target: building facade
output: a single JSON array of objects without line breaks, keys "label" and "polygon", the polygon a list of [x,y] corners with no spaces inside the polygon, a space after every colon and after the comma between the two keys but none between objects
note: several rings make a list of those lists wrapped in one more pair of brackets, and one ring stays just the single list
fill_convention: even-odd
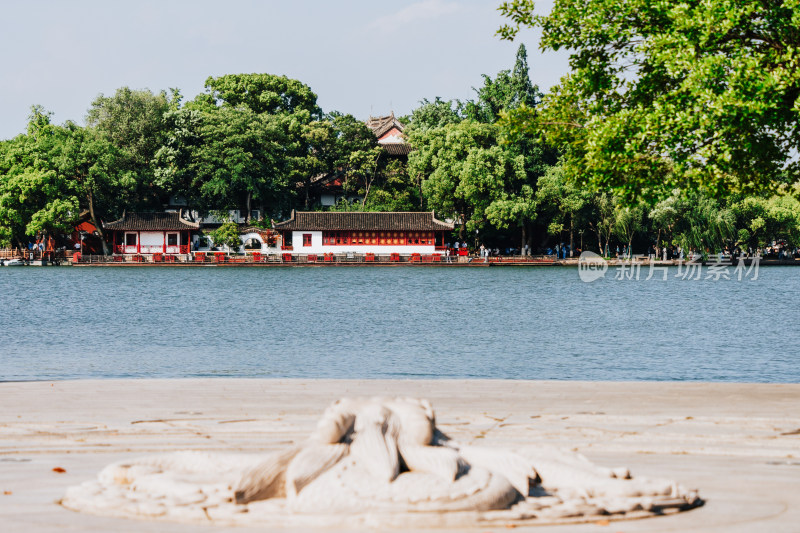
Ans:
[{"label": "building facade", "polygon": [[428,255],[443,251],[447,236],[454,229],[454,225],[436,219],[433,212],[293,212],[289,220],[273,224],[274,229],[280,233],[282,238],[282,251],[298,255],[346,254],[403,255]]},{"label": "building facade", "polygon": [[124,213],[120,220],[103,224],[103,229],[110,233],[109,238],[113,244],[114,253],[130,255],[171,254],[190,254],[192,234],[198,231],[199,223],[188,221],[182,217],[182,211],[176,212],[150,213]]}]

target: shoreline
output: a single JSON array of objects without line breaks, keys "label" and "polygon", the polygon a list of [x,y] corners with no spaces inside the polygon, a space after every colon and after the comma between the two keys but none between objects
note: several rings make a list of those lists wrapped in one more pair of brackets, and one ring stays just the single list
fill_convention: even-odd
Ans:
[{"label": "shoreline", "polygon": [[[495,267],[579,267],[579,258],[557,259],[541,259],[529,260],[516,257],[492,258],[487,262],[478,257],[472,257],[470,261],[458,261],[448,262],[441,258],[436,260],[368,261],[362,259],[342,260],[331,262],[321,260],[263,261],[236,260],[228,261],[175,261],[171,262],[137,261],[116,261],[94,260],[75,262],[65,260],[56,262],[35,261],[28,266],[118,267],[150,268],[159,267],[182,268],[220,267],[225,268],[267,268],[312,267],[453,267],[461,268],[472,267],[484,268]],[[718,262],[710,259],[702,262],[694,263],[685,259],[653,260],[644,259],[632,260],[608,258],[599,263],[612,267],[626,266],[631,267],[671,267],[695,265],[701,265],[706,267],[735,268],[737,263],[729,260]],[[758,267],[771,266],[800,266],[800,259],[763,259],[758,260]],[[750,267],[753,262],[753,258],[744,258],[742,265]]]},{"label": "shoreline", "polygon": [[[316,423],[317,417],[329,403],[343,396],[404,395],[431,399],[441,429],[457,439],[498,447],[545,444],[572,449],[605,466],[629,466],[635,476],[670,478],[688,487],[697,488],[707,505],[678,515],[612,523],[611,529],[594,524],[516,528],[538,532],[595,531],[653,532],[679,531],[708,532],[794,531],[800,520],[800,495],[795,486],[800,464],[800,383],[618,382],[435,379],[431,380],[378,380],[211,378],[163,379],[107,379],[0,383],[0,513],[0,521],[11,530],[33,533],[70,531],[162,531],[170,533],[197,531],[198,525],[118,519],[74,513],[55,504],[66,488],[93,478],[106,464],[126,458],[185,449],[250,453],[266,453],[305,438]],[[249,531],[245,528],[202,527],[203,531]]]}]

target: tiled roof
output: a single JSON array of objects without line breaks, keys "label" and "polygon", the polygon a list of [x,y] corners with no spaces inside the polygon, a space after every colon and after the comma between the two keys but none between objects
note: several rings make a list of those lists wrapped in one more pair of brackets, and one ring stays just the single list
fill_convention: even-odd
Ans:
[{"label": "tiled roof", "polygon": [[266,229],[258,226],[243,226],[239,225],[239,231],[240,235],[251,233],[256,233],[262,236],[262,237],[270,235],[275,234],[274,230],[270,229]]},{"label": "tiled roof", "polygon": [[367,127],[371,129],[375,135],[375,136],[379,138],[394,127],[398,128],[398,130],[402,132],[404,128],[403,124],[398,121],[393,114],[383,117],[370,117],[366,123]]},{"label": "tiled roof", "polygon": [[408,155],[411,150],[411,145],[404,143],[383,143],[379,145],[389,154],[392,155]]},{"label": "tiled roof", "polygon": [[276,230],[320,231],[326,230],[407,231],[452,231],[454,226],[436,219],[433,212],[297,212],[293,211],[290,219],[273,225]]},{"label": "tiled roof", "polygon": [[183,219],[180,212],[162,212],[160,213],[124,213],[122,218],[116,221],[103,224],[104,229],[126,231],[176,231],[195,230],[199,228],[199,224],[195,222],[191,222]]}]

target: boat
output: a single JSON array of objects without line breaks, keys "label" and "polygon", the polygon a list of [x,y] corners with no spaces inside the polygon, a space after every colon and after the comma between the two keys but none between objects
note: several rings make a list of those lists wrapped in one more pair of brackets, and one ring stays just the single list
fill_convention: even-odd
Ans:
[{"label": "boat", "polygon": [[0,261],[0,263],[4,266],[24,266],[27,264],[22,259],[18,258],[11,258],[13,259],[4,260]]}]

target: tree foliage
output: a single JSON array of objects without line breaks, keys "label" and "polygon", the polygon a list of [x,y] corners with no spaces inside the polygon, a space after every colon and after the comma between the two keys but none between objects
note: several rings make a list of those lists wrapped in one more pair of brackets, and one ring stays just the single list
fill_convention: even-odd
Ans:
[{"label": "tree foliage", "polygon": [[103,215],[118,214],[131,199],[126,193],[136,184],[121,168],[119,151],[93,128],[83,128],[69,122],[62,126],[52,125],[49,113],[39,106],[33,106],[27,133],[5,143],[0,166],[3,178],[0,182],[0,237],[5,245],[14,244],[23,245],[27,236],[68,232],[83,210],[87,210],[93,223],[102,231],[99,221]]},{"label": "tree foliage", "polygon": [[518,49],[515,64],[512,70],[504,70],[499,72],[494,80],[489,75],[483,74],[484,86],[475,90],[478,99],[465,103],[465,116],[481,122],[494,123],[500,118],[501,112],[512,110],[522,107],[533,109],[540,101],[543,95],[530,79],[526,48],[522,43]]},{"label": "tree foliage", "polygon": [[423,177],[422,189],[429,206],[440,213],[463,221],[467,230],[472,231],[481,227],[488,222],[498,227],[507,227],[511,222],[516,224],[532,217],[534,212],[533,189],[527,184],[523,157],[502,148],[497,142],[498,130],[497,126],[467,121],[425,131],[412,132],[410,140],[417,150],[409,156],[409,172]]},{"label": "tree foliage", "polygon": [[730,190],[748,193],[781,190],[783,185],[798,182],[800,138],[796,131],[800,109],[800,71],[797,67],[800,39],[800,2],[781,2],[712,0],[701,2],[654,2],[647,0],[556,0],[551,14],[535,15],[532,0],[516,0],[502,3],[500,10],[511,22],[497,33],[511,39],[521,27],[541,27],[543,50],[570,50],[571,73],[546,97],[540,114],[518,113],[508,118],[516,128],[543,135],[567,151],[585,182],[595,187],[612,187],[630,196],[652,194],[653,189],[673,188],[696,189],[719,198]]}]

